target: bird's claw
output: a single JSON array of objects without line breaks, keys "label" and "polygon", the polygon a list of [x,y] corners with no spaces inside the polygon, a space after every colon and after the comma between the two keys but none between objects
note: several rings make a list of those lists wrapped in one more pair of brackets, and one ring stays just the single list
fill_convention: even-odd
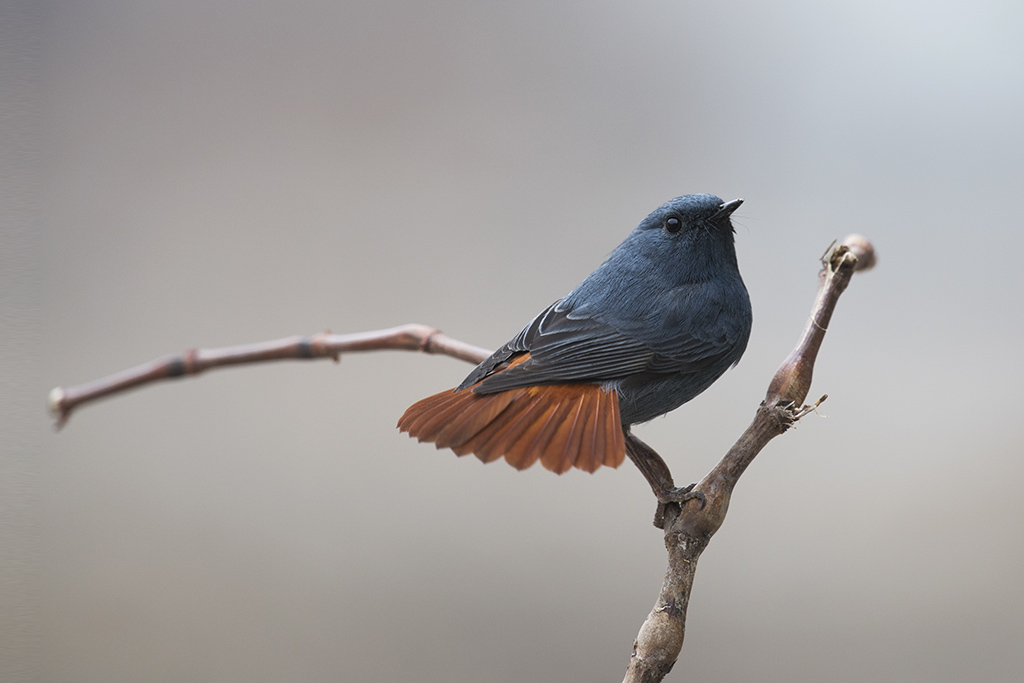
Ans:
[{"label": "bird's claw", "polygon": [[706,504],[706,497],[700,490],[694,490],[696,484],[691,484],[687,486],[669,489],[662,492],[658,495],[658,505],[655,516],[654,522],[654,526],[658,528],[664,528],[665,513],[667,505],[672,504],[676,504],[683,506],[687,502],[691,500],[700,500],[699,510],[703,510]]},{"label": "bird's claw", "polygon": [[682,505],[691,500],[699,500],[701,510],[706,506],[706,499],[703,493],[698,490],[694,490],[696,484],[691,484],[687,486],[675,488],[666,491],[658,497],[660,503],[677,503]]}]

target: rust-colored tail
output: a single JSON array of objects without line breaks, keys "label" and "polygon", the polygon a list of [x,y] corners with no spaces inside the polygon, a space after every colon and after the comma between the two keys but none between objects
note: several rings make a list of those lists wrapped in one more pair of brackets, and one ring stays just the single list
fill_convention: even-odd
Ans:
[{"label": "rust-colored tail", "polygon": [[458,456],[473,453],[484,463],[503,457],[516,469],[526,469],[539,459],[545,468],[560,474],[573,467],[592,472],[602,465],[618,467],[625,457],[625,446],[616,392],[593,384],[567,384],[534,386],[487,394],[449,390],[427,397],[408,408],[398,423],[399,429],[422,441],[435,443],[437,448],[450,447]]}]

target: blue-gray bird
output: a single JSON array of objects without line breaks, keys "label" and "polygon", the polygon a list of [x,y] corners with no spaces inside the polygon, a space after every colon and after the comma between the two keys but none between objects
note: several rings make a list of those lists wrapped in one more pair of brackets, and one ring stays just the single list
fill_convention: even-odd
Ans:
[{"label": "blue-gray bird", "polygon": [[573,290],[538,315],[522,331],[474,369],[458,387],[421,400],[407,409],[397,426],[417,439],[452,449],[458,455],[473,453],[485,463],[503,457],[514,467],[522,470],[536,462],[559,474],[573,467],[592,472],[602,465],[617,467],[624,459],[630,426],[663,415],[696,397],[739,361],[746,347],[753,322],[750,301],[738,269],[731,216],[743,200],[724,201],[711,194],[690,194],[672,199],[647,216],[606,261]]}]

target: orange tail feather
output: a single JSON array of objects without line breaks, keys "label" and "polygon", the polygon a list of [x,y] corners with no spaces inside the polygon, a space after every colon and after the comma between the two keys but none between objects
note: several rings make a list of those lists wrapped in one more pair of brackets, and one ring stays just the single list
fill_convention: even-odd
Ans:
[{"label": "orange tail feather", "polygon": [[591,384],[568,384],[529,387],[490,394],[478,394],[468,390],[457,392],[449,390],[426,398],[409,407],[398,423],[399,429],[424,442],[434,442],[438,448],[450,448],[459,455],[473,453],[486,463],[504,456],[513,467],[523,470],[539,460],[545,468],[560,474],[573,467],[592,473],[602,465],[617,467],[625,458],[625,447],[616,392]]}]

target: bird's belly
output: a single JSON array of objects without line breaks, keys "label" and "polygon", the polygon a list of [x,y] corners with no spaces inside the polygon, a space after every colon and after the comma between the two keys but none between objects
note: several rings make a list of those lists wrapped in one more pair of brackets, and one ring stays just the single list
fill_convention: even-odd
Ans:
[{"label": "bird's belly", "polygon": [[621,420],[624,426],[645,422],[672,411],[699,395],[718,379],[728,367],[728,363],[695,372],[671,375],[641,376],[624,380],[616,387],[619,398]]}]

